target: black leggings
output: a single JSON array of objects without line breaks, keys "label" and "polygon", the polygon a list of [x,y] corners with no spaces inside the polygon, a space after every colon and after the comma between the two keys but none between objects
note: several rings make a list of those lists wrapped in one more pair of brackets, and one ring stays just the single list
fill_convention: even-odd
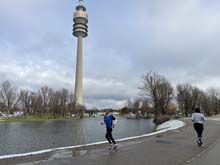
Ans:
[{"label": "black leggings", "polygon": [[116,143],[113,137],[112,136],[112,128],[107,128],[106,131],[106,136],[105,136],[109,143],[109,144],[113,144],[111,143],[115,144],[116,144]]},{"label": "black leggings", "polygon": [[199,140],[201,137],[202,139],[202,134],[204,129],[203,124],[198,123],[194,123],[194,128],[196,131],[198,135]]}]

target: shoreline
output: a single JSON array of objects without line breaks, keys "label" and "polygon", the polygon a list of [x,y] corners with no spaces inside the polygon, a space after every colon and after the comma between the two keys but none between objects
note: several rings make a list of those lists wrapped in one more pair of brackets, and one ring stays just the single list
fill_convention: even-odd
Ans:
[{"label": "shoreline", "polygon": [[[58,118],[50,119],[44,118],[46,119],[36,118],[32,119],[32,118],[27,119],[23,118],[18,118],[0,119],[0,122],[13,122],[11,123],[16,122],[38,122],[53,121],[67,121],[76,120],[80,120],[82,119],[71,117],[69,118]],[[87,117],[85,118],[89,118],[91,117]],[[92,116],[91,118],[93,118]]]}]

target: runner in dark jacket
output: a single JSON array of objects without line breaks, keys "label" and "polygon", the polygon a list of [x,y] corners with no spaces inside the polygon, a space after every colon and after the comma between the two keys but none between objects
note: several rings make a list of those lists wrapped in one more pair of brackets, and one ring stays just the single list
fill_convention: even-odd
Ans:
[{"label": "runner in dark jacket", "polygon": [[107,111],[104,117],[104,122],[106,126],[106,134],[105,136],[109,143],[109,149],[116,148],[117,146],[117,145],[112,135],[112,131],[115,125],[117,120],[110,112],[111,111]]}]

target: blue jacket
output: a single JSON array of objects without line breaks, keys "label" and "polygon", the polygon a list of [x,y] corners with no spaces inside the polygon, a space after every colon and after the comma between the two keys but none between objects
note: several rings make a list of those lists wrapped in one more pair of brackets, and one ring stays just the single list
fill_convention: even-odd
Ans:
[{"label": "blue jacket", "polygon": [[112,121],[117,119],[112,115],[105,115],[104,117],[104,121],[106,125],[106,128],[112,128]]}]

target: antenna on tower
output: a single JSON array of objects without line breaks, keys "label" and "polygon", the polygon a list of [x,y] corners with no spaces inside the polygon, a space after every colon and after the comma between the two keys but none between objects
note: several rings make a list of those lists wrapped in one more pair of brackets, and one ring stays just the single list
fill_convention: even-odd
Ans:
[{"label": "antenna on tower", "polygon": [[82,5],[83,5],[83,0],[79,0],[79,4]]}]

